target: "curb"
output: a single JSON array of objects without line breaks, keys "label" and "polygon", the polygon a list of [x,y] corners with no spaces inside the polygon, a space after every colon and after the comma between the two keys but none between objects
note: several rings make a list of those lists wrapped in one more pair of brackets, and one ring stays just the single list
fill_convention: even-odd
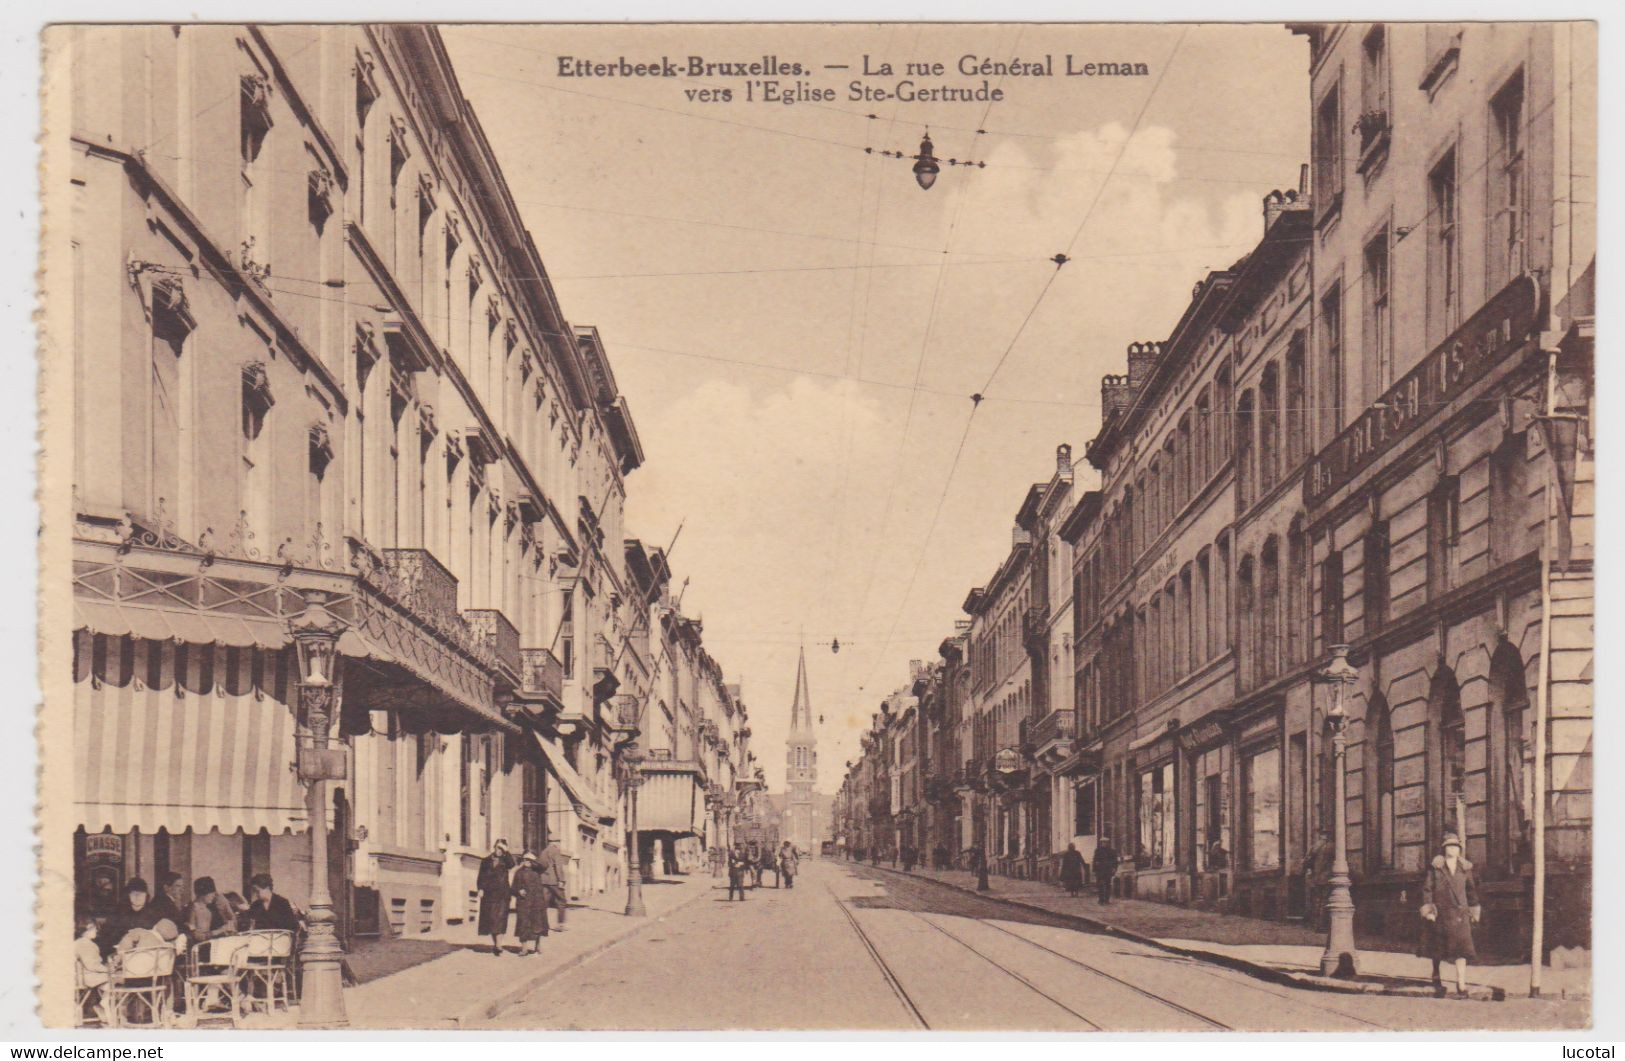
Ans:
[{"label": "curb", "polygon": [[[1430,984],[1388,984],[1376,982],[1351,982],[1329,977],[1285,972],[1277,968],[1219,952],[1179,946],[1079,914],[1057,911],[1038,905],[981,891],[953,882],[873,865],[869,868],[933,884],[993,902],[1074,922],[1098,933],[1219,965],[1277,985],[1333,993],[1435,998],[1435,992]],[[1464,999],[1476,1001],[1505,1001],[1506,995],[1503,988],[1471,984]]]},{"label": "curb", "polygon": [[477,1023],[493,1018],[500,1012],[553,979],[600,955],[615,946],[653,928],[670,916],[705,897],[711,889],[705,889],[681,901],[659,915],[645,918],[630,925],[623,931],[608,937],[582,952],[558,964],[543,969],[508,988],[498,995],[480,1002],[449,1018],[451,1026],[460,1030]]}]

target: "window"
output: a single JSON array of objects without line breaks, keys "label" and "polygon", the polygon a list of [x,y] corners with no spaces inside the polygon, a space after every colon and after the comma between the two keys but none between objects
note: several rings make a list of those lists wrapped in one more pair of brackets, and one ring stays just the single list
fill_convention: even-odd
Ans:
[{"label": "window", "polygon": [[1092,780],[1078,785],[1074,792],[1074,835],[1089,836],[1095,834],[1096,786]]},{"label": "window", "polygon": [[1296,664],[1308,659],[1308,591],[1307,544],[1303,526],[1303,517],[1300,513],[1291,523],[1287,538],[1285,625],[1286,658],[1289,663]]},{"label": "window", "polygon": [[1340,84],[1335,83],[1316,106],[1313,145],[1315,162],[1313,190],[1317,221],[1338,212],[1341,202],[1343,171],[1343,128]]},{"label": "window", "polygon": [[475,737],[466,733],[461,736],[463,748],[460,756],[459,783],[459,843],[466,848],[472,844],[472,811],[473,807],[472,760],[475,754]]},{"label": "window", "polygon": [[1144,868],[1158,868],[1173,864],[1175,856],[1175,801],[1174,766],[1171,761],[1142,772],[1140,776],[1138,827],[1138,846],[1135,853],[1136,863],[1144,862]]},{"label": "window", "polygon": [[1524,524],[1528,517],[1527,454],[1525,433],[1510,434],[1490,457],[1490,543],[1492,564],[1505,564],[1517,558],[1525,549]]},{"label": "window", "polygon": [[1493,290],[1522,274],[1525,254],[1524,173],[1524,77],[1520,71],[1496,94],[1491,103],[1491,154],[1488,167],[1489,215],[1488,284]]},{"label": "window", "polygon": [[1286,378],[1284,402],[1284,415],[1285,435],[1283,449],[1286,468],[1296,468],[1307,455],[1307,441],[1305,429],[1305,409],[1307,393],[1304,333],[1300,330],[1294,334],[1286,357]]},{"label": "window", "polygon": [[1365,379],[1364,385],[1367,404],[1374,403],[1393,381],[1393,352],[1391,328],[1389,274],[1389,233],[1386,226],[1365,245],[1363,256],[1364,325],[1363,333]]},{"label": "window", "polygon": [[1373,743],[1374,767],[1366,785],[1366,795],[1373,812],[1372,826],[1367,841],[1367,856],[1373,868],[1387,869],[1394,867],[1395,814],[1394,767],[1395,749],[1391,715],[1385,699],[1380,694],[1373,697],[1367,710],[1366,732]]},{"label": "window", "polygon": [[1282,807],[1280,774],[1281,750],[1276,746],[1247,755],[1244,761],[1243,791],[1247,866],[1254,871],[1278,868],[1281,863],[1280,839]]},{"label": "window", "polygon": [[[326,535],[334,526],[330,510],[331,491],[327,473],[334,456],[328,431],[325,425],[316,422],[310,426],[307,450],[307,497],[306,501],[307,521],[313,535],[325,541]],[[312,557],[318,561],[322,557]]]},{"label": "window", "polygon": [[1200,490],[1212,476],[1212,459],[1211,432],[1213,430],[1209,389],[1204,387],[1197,400],[1194,428],[1191,438],[1193,442],[1192,463],[1195,480],[1192,490],[1193,494]]},{"label": "window", "polygon": [[190,424],[182,392],[183,356],[195,325],[179,278],[164,278],[151,284],[152,326],[149,345],[148,464],[148,518],[155,524],[174,519],[183,508],[181,494],[184,452],[182,438]]},{"label": "window", "polygon": [[[241,375],[241,394],[240,411],[243,512],[247,531],[268,545],[270,537],[271,483],[271,443],[267,421],[273,404],[265,364],[257,361],[245,365]],[[259,555],[268,556],[262,549]]]},{"label": "window", "polygon": [[1240,396],[1235,415],[1236,428],[1235,471],[1239,507],[1244,510],[1250,507],[1255,498],[1255,486],[1253,472],[1254,395],[1249,389]]},{"label": "window", "polygon": [[1378,163],[1386,152],[1390,128],[1389,101],[1389,68],[1385,26],[1377,25],[1368,32],[1362,44],[1361,112],[1355,126],[1360,138],[1360,169],[1363,173]]},{"label": "window", "polygon": [[266,242],[269,238],[269,217],[270,199],[269,182],[260,171],[259,159],[272,124],[270,112],[270,79],[262,73],[239,77],[239,135],[243,252],[242,266],[248,270],[266,266],[268,260]]},{"label": "window", "polygon": [[1430,686],[1429,713],[1435,740],[1434,755],[1435,771],[1429,804],[1443,815],[1430,831],[1431,847],[1436,848],[1445,832],[1456,832],[1466,843],[1466,731],[1458,684],[1452,670],[1441,666]]},{"label": "window", "polygon": [[1321,407],[1319,441],[1322,446],[1329,443],[1342,428],[1344,421],[1343,329],[1341,287],[1336,282],[1320,297],[1320,334],[1322,378],[1318,396]]},{"label": "window", "polygon": [[1427,570],[1429,598],[1436,598],[1448,591],[1453,585],[1459,529],[1459,484],[1455,476],[1444,476],[1428,496],[1428,537]]},{"label": "window", "polygon": [[1221,365],[1216,375],[1213,422],[1216,430],[1215,442],[1212,448],[1215,456],[1215,467],[1230,456],[1233,407],[1230,371],[1228,365]]},{"label": "window", "polygon": [[1529,853],[1529,808],[1525,801],[1533,762],[1526,761],[1525,719],[1529,705],[1525,673],[1520,656],[1510,643],[1502,641],[1492,659],[1490,674],[1489,769],[1489,835],[1491,872],[1499,876],[1518,876]]},{"label": "window", "polygon": [[1280,672],[1281,652],[1280,610],[1281,606],[1279,549],[1278,540],[1272,536],[1266,543],[1260,555],[1259,588],[1260,593],[1258,654],[1261,678],[1270,678]]},{"label": "window", "polygon": [[1429,175],[1427,326],[1430,346],[1438,343],[1460,324],[1460,265],[1458,243],[1457,167],[1455,150],[1451,149],[1434,167]]},{"label": "window", "polygon": [[1342,551],[1333,548],[1322,564],[1321,578],[1322,610],[1322,635],[1325,648],[1344,642],[1344,580]]},{"label": "window", "polygon": [[566,590],[562,605],[561,629],[559,637],[561,662],[564,678],[575,679],[574,626],[573,622],[574,602],[574,594]]},{"label": "window", "polygon": [[1259,399],[1258,488],[1261,494],[1268,491],[1277,481],[1280,453],[1279,420],[1279,371],[1276,363],[1270,362],[1264,369],[1260,385]]},{"label": "window", "polygon": [[1239,670],[1244,684],[1251,685],[1258,677],[1256,610],[1254,559],[1250,556],[1242,558],[1238,565],[1236,586],[1237,598],[1236,627]]},{"label": "window", "polygon": [[1389,569],[1390,557],[1388,523],[1384,520],[1374,522],[1365,535],[1363,542],[1363,589],[1364,628],[1367,635],[1374,633],[1387,619],[1389,602]]}]

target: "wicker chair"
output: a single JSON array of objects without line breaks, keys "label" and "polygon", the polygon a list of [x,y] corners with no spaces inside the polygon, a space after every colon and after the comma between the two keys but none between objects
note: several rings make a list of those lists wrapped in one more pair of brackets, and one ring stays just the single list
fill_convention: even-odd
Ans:
[{"label": "wicker chair", "polygon": [[[211,1020],[228,1020],[236,1027],[243,1014],[243,982],[247,969],[246,958],[249,948],[249,938],[243,935],[232,935],[199,942],[190,952],[184,984],[186,1010],[192,1023],[199,1024]],[[209,1009],[208,1002],[222,1000],[230,1004],[228,1010]]]},{"label": "wicker chair", "polygon": [[279,1006],[285,1010],[291,1007],[294,978],[292,967],[294,955],[294,934],[286,930],[254,930],[241,935],[248,942],[243,962],[243,969],[246,992],[245,1001],[251,1008],[262,1004],[268,1014]]},{"label": "wicker chair", "polygon": [[[176,957],[175,947],[167,944],[159,947],[145,947],[123,952],[115,952],[109,962],[109,981],[104,987],[111,1027],[125,1027],[135,1025],[151,1027],[168,1027],[172,1022],[173,1014],[172,979]],[[132,1020],[132,1013],[147,1018]]]},{"label": "wicker chair", "polygon": [[[76,960],[75,965],[75,1001],[79,1027],[101,1027],[107,1024],[108,1004],[107,991],[110,981],[105,978],[99,978],[100,982],[93,984],[87,982],[85,967]],[[92,999],[96,1002],[91,1005]]]}]

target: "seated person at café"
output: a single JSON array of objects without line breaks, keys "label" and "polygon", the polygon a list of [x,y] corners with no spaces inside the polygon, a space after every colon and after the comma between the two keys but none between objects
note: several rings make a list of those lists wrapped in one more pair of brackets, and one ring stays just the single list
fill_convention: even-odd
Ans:
[{"label": "seated person at caf\u00e9", "polygon": [[99,929],[96,919],[82,915],[76,921],[74,949],[77,985],[86,991],[79,1020],[95,1019],[104,1024],[110,1023],[104,989],[110,978],[106,962],[97,943]]},{"label": "seated person at caf\u00e9", "polygon": [[[148,884],[143,878],[133,876],[125,886],[125,898],[116,911],[103,924],[97,936],[97,945],[104,958],[121,949],[126,950],[175,938],[178,931],[177,923],[166,920],[163,910],[151,902]],[[168,926],[167,936],[160,930],[160,926]]]},{"label": "seated person at caf\u00e9", "polygon": [[287,898],[274,892],[273,878],[268,874],[262,873],[253,876],[249,882],[254,897],[247,914],[247,927],[252,930],[284,930],[297,933],[300,927],[300,919]]},{"label": "seated person at caf\u00e9", "polygon": [[237,930],[237,913],[227,899],[219,893],[212,877],[205,876],[197,879],[193,884],[194,900],[190,905],[185,923],[187,933],[195,943],[210,939],[232,934]]}]

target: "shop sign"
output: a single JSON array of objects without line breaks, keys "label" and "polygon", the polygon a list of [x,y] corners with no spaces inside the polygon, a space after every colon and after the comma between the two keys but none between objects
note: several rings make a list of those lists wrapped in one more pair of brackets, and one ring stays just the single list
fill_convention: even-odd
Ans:
[{"label": "shop sign", "polygon": [[996,753],[995,760],[995,768],[998,772],[1007,774],[1016,772],[1022,769],[1023,761],[1020,752],[1014,748],[1005,748]]},{"label": "shop sign", "polygon": [[298,749],[297,766],[299,779],[303,782],[330,781],[341,781],[347,778],[347,756],[345,747],[321,748],[302,746]]},{"label": "shop sign", "polygon": [[1188,728],[1181,733],[1179,738],[1182,749],[1188,753],[1221,740],[1225,734],[1225,725],[1217,720],[1208,720]]},{"label": "shop sign", "polygon": [[1349,482],[1401,438],[1523,344],[1535,327],[1540,292],[1534,278],[1526,274],[1512,281],[1361,414],[1323,450],[1311,459],[1305,476],[1304,495],[1306,505],[1313,507]]}]

